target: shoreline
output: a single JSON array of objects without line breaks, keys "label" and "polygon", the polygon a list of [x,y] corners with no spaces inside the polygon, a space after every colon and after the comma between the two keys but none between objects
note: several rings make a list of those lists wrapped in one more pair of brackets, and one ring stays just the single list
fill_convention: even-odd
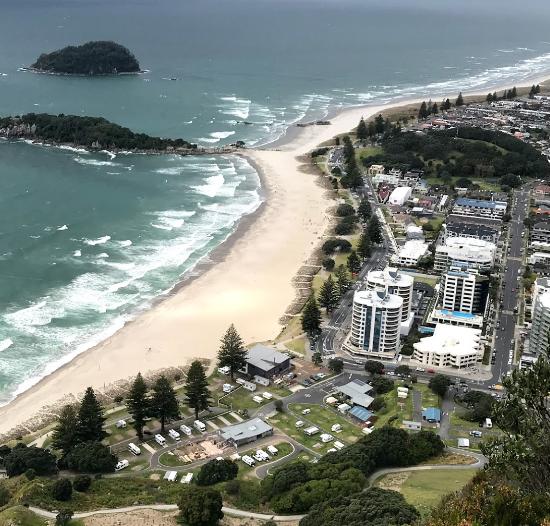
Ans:
[{"label": "shoreline", "polygon": [[[219,340],[229,325],[233,322],[246,343],[273,340],[282,329],[280,319],[297,296],[292,279],[325,236],[330,222],[327,211],[331,204],[325,189],[318,184],[318,177],[306,172],[303,156],[316,147],[337,135],[351,131],[361,119],[427,100],[427,95],[422,99],[403,99],[390,104],[357,106],[338,110],[328,126],[289,127],[284,135],[272,143],[256,150],[242,150],[237,154],[246,158],[256,170],[262,185],[263,200],[256,210],[242,218],[233,232],[202,261],[165,296],[158,298],[150,309],[138,315],[101,343],[83,352],[30,387],[0,409],[0,433],[4,433],[28,421],[44,407],[54,405],[64,398],[81,393],[88,385],[101,389],[123,378],[164,368],[184,365],[195,358],[212,359],[217,354]],[[465,97],[485,95],[481,92],[464,93]],[[546,76],[529,81],[537,84],[547,80]],[[502,91],[503,86],[486,91]]]}]

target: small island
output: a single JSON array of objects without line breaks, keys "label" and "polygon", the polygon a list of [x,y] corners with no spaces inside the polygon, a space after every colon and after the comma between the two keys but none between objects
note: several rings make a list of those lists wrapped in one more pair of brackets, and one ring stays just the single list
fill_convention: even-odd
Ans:
[{"label": "small island", "polygon": [[20,116],[0,117],[0,137],[8,139],[26,139],[40,144],[61,145],[67,145],[84,148],[91,151],[99,150],[120,151],[128,151],[144,153],[164,153],[197,154],[204,153],[197,149],[197,145],[179,138],[175,139],[155,137],[142,133],[136,133],[126,128],[100,117],[89,117],[85,116],[38,114],[30,113]]},{"label": "small island", "polygon": [[132,74],[141,72],[139,63],[135,57],[126,47],[111,41],[92,41],[79,46],[68,46],[62,49],[41,55],[31,67],[32,71],[55,74],[100,76],[102,75]]}]

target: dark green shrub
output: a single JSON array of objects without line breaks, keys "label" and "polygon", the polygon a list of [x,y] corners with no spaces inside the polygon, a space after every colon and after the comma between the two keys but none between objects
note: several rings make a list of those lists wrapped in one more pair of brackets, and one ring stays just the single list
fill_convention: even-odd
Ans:
[{"label": "dark green shrub", "polygon": [[56,480],[52,487],[52,495],[55,500],[62,501],[67,501],[71,499],[72,495],[73,488],[70,480],[66,478],[61,478]]},{"label": "dark green shrub", "polygon": [[79,475],[74,479],[73,483],[73,487],[76,491],[81,492],[85,492],[90,488],[92,481],[91,477],[87,475]]}]

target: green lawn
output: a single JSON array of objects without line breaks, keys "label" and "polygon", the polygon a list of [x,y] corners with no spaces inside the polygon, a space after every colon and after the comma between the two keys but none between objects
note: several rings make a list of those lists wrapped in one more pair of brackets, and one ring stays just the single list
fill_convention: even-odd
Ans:
[{"label": "green lawn", "polygon": [[393,475],[387,475],[378,481],[377,485],[394,489],[399,490],[410,504],[414,505],[422,515],[427,514],[431,508],[438,504],[441,498],[448,493],[456,491],[462,488],[475,474],[477,470],[473,469],[454,470],[450,469],[442,469],[440,470],[414,471],[409,473],[405,481],[401,484],[399,488],[393,487],[392,480]]},{"label": "green lawn", "polygon": [[368,146],[370,147],[358,148],[355,151],[356,158],[358,162],[359,166],[362,166],[361,161],[366,158],[375,156],[379,154],[383,153],[383,148],[375,146]]},{"label": "green lawn", "polygon": [[[290,404],[288,409],[296,414],[296,420],[303,420],[318,427],[323,431],[331,434],[338,440],[347,444],[354,442],[364,434],[359,427],[343,417],[330,407],[325,407],[315,404]],[[340,424],[342,427],[342,431],[338,433],[332,432],[331,427],[335,424]],[[302,415],[301,411],[306,408],[312,411],[307,415]]]}]

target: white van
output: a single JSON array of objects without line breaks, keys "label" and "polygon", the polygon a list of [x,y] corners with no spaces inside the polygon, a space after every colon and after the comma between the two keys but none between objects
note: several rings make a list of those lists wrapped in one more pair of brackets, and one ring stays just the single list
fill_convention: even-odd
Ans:
[{"label": "white van", "polygon": [[335,441],[334,443],[334,447],[338,450],[340,450],[344,448],[345,446],[342,442],[338,441]]},{"label": "white van", "polygon": [[117,471],[119,471],[129,466],[129,461],[127,460],[121,460],[116,464],[115,469]]},{"label": "white van", "polygon": [[158,434],[156,434],[154,438],[157,443],[161,446],[163,447],[166,445],[166,441],[164,437],[162,435]]},{"label": "white van", "polygon": [[219,373],[223,375],[229,375],[230,373],[230,368],[229,366],[226,366],[218,368],[218,373]]},{"label": "white van", "polygon": [[176,430],[172,429],[171,428],[168,432],[168,434],[173,440],[178,441],[180,440],[180,435]]},{"label": "white van", "polygon": [[232,384],[224,383],[222,389],[223,393],[224,393],[228,394],[232,392],[233,388]]},{"label": "white van", "polygon": [[187,426],[183,424],[181,425],[180,426],[180,431],[186,435],[189,436],[193,435],[192,434],[192,429]]},{"label": "white van", "polygon": [[268,452],[275,456],[278,455],[278,450],[275,446],[271,445],[268,445],[267,448]]},{"label": "white van", "polygon": [[194,427],[200,432],[205,432],[206,430],[206,426],[203,422],[199,420],[195,420],[193,424]]},{"label": "white van", "polygon": [[128,449],[132,454],[136,455],[136,456],[141,454],[141,452],[140,448],[133,443],[131,443],[128,445]]}]

